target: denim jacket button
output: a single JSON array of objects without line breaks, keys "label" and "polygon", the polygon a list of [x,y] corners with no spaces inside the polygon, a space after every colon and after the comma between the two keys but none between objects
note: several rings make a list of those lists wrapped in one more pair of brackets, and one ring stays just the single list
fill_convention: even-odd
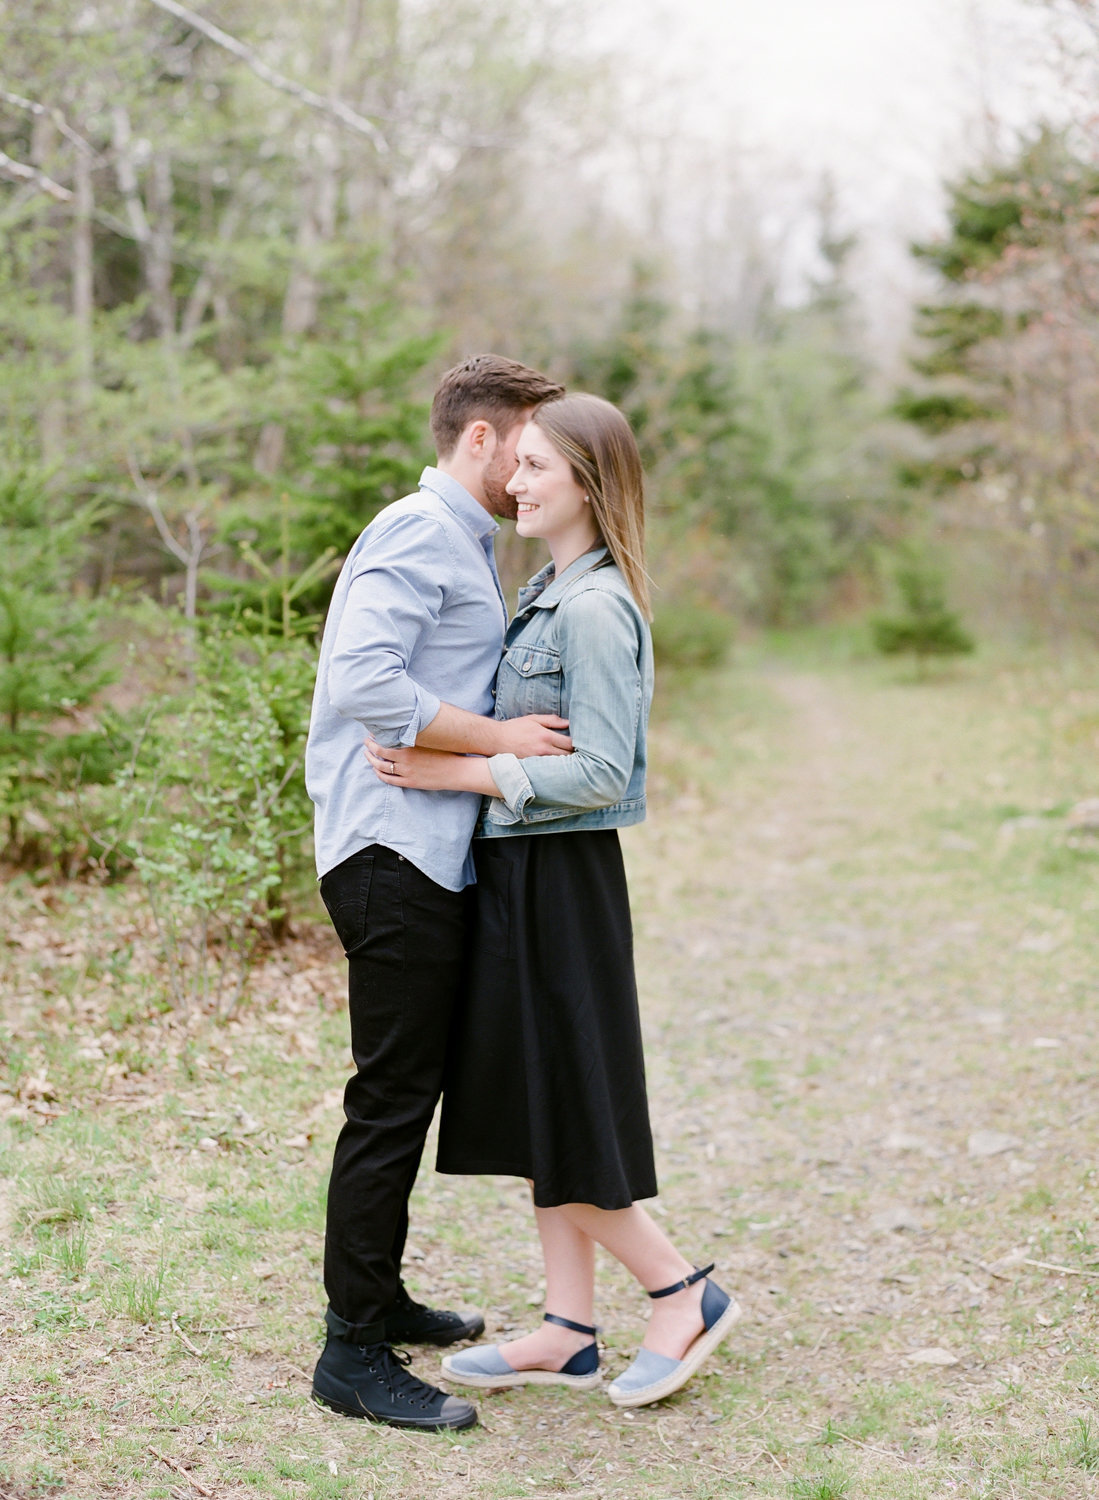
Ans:
[{"label": "denim jacket button", "polygon": [[521,671],[525,672],[529,672],[532,667],[532,661],[529,659],[523,663]]}]

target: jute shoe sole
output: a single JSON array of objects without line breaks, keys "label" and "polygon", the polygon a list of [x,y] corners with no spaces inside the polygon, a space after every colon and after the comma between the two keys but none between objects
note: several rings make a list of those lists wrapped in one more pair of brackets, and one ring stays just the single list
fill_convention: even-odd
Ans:
[{"label": "jute shoe sole", "polygon": [[541,1369],[516,1370],[510,1374],[484,1375],[452,1370],[449,1366],[450,1355],[442,1361],[443,1378],[449,1383],[480,1389],[501,1389],[529,1385],[557,1385],[576,1390],[588,1390],[598,1388],[603,1382],[603,1375],[599,1370],[587,1375],[566,1375],[560,1372]]},{"label": "jute shoe sole", "polygon": [[742,1314],[742,1309],[733,1298],[720,1318],[694,1341],[677,1367],[662,1379],[639,1389],[619,1394],[615,1392],[613,1382],[607,1393],[614,1405],[624,1408],[645,1405],[665,1398],[673,1394],[687,1382],[706,1358],[723,1340]]}]

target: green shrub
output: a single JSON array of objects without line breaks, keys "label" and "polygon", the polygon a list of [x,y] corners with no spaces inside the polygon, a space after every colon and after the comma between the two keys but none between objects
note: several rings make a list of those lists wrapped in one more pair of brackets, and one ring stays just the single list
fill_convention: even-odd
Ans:
[{"label": "green shrub", "polygon": [[84,712],[113,674],[106,662],[107,645],[99,628],[104,605],[82,597],[78,577],[101,506],[74,506],[64,497],[52,492],[43,475],[15,460],[0,460],[0,813],[5,823],[0,845],[7,857],[27,864],[68,863],[80,841],[73,797],[80,782],[108,780],[113,767],[109,742],[98,724]]},{"label": "green shrub", "polygon": [[943,657],[971,653],[975,647],[973,639],[964,628],[958,615],[947,607],[941,574],[927,558],[911,553],[896,569],[896,582],[903,601],[904,613],[893,616],[881,616],[872,621],[873,640],[878,651],[887,655],[909,654],[915,656],[922,670],[928,657]]},{"label": "green shrub", "polygon": [[734,626],[731,617],[717,610],[694,605],[673,604],[662,607],[657,613],[653,626],[654,653],[658,664],[670,667],[693,668],[716,668],[725,660],[732,643]]},{"label": "green shrub", "polygon": [[209,628],[196,644],[189,682],[173,697],[163,697],[130,732],[128,763],[117,779],[113,826],[101,834],[128,857],[149,902],[167,965],[169,998],[176,1005],[215,1003],[227,1009],[241,993],[255,945],[263,931],[278,930],[285,915],[284,892],[288,876],[303,863],[312,810],[304,786],[303,761],[316,654],[310,638],[252,633],[239,623]]}]

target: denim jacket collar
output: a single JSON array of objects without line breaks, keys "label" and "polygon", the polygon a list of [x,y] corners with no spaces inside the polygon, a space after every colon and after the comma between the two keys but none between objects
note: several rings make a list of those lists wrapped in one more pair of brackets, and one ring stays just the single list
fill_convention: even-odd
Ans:
[{"label": "denim jacket collar", "polygon": [[521,614],[533,607],[549,609],[556,607],[568,586],[578,577],[590,569],[600,565],[610,557],[606,545],[600,545],[576,559],[559,577],[555,577],[555,567],[552,560],[518,591],[518,613]]}]

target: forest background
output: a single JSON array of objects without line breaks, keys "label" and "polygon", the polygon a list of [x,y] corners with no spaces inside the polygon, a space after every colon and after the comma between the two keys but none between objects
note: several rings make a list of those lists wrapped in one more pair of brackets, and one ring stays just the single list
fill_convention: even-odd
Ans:
[{"label": "forest background", "polygon": [[[926,0],[942,18],[978,11],[957,140],[924,218],[900,213],[910,180],[869,159],[833,176],[807,132],[783,156],[712,120],[747,110],[755,56],[713,91],[720,50],[700,47],[645,28],[648,0],[583,7],[571,0],[217,0],[0,0],[0,1340],[12,1373],[0,1395],[0,1500],[254,1494],[384,1500],[532,1494],[718,1500],[750,1492],[804,1500],[1093,1495],[1099,1463],[1094,1134],[1099,576],[1099,0]],[[485,1400],[482,1429],[452,1448],[320,1416],[305,1399],[320,1326],[323,1202],[346,1052],[342,959],[315,896],[302,758],[320,627],[335,569],[359,530],[430,462],[426,410],[439,372],[484,348],[519,357],[623,405],[647,461],[660,678],[651,739],[652,816],[628,848],[664,1210],[685,1243],[714,1249],[747,1309],[737,1340],[683,1395],[636,1417],[523,1390]],[[539,1299],[528,1205],[490,1181],[454,1188],[427,1171],[416,1186],[414,1288],[445,1305],[485,1305],[491,1337],[521,1328]],[[826,32],[914,15],[922,7],[775,0],[766,11],[809,18],[788,86],[805,88]],[[989,40],[1007,13],[1026,18],[1041,85],[999,117],[990,85],[1014,43]],[[603,1265],[600,1314],[613,1360],[627,1359],[641,1324],[634,1287]],[[542,561],[504,528],[499,561],[509,590]]]},{"label": "forest background", "polygon": [[[426,408],[437,373],[472,350],[497,348],[620,403],[636,427],[649,473],[657,647],[666,663],[695,668],[719,660],[734,632],[856,618],[906,603],[878,632],[879,644],[947,651],[970,643],[951,605],[981,634],[1093,634],[1099,509],[1094,453],[1099,382],[1099,145],[1091,102],[1099,53],[1099,7],[1085,0],[1038,4],[1055,73],[1056,113],[988,144],[948,186],[944,232],[914,251],[924,268],[910,339],[870,326],[873,277],[832,182],[746,174],[734,141],[703,143],[629,107],[639,77],[590,42],[573,0],[439,5],[428,0],[335,0],[296,14],[235,0],[211,19],[171,0],[8,0],[0,105],[0,338],[0,806],[5,860],[24,871],[138,880],[169,959],[172,1000],[239,989],[257,936],[285,933],[291,892],[307,878],[309,813],[300,768],[317,634],[334,568],[374,512],[412,487],[427,458]],[[504,537],[501,566],[510,587],[537,564],[522,542]],[[808,245],[791,271],[790,240]]]}]

